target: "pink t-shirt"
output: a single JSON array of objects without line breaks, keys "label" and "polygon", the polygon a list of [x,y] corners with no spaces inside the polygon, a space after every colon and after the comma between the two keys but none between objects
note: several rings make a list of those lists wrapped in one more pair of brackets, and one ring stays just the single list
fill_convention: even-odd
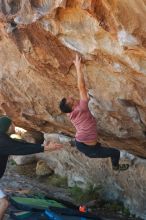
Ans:
[{"label": "pink t-shirt", "polygon": [[86,142],[93,141],[97,140],[97,132],[96,121],[94,117],[92,115],[88,107],[88,100],[80,100],[79,102],[74,108],[72,112],[67,114],[69,117],[72,123],[75,127],[76,129],[76,133],[75,137],[77,141],[82,142]]}]

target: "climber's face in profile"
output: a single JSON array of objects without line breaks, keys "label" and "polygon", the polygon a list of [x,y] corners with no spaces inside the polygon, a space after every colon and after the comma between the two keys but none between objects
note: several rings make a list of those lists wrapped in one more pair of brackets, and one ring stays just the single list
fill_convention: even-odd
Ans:
[{"label": "climber's face in profile", "polygon": [[69,105],[72,110],[73,110],[73,109],[77,104],[78,101],[72,97],[70,95],[67,99],[66,97],[66,104]]}]

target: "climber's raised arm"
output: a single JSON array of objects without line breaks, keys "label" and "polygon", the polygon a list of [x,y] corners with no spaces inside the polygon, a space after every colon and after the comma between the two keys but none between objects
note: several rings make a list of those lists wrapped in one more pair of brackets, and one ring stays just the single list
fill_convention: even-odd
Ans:
[{"label": "climber's raised arm", "polygon": [[88,100],[88,98],[86,86],[83,72],[81,68],[81,56],[80,58],[78,54],[76,54],[76,59],[73,61],[76,68],[77,78],[77,84],[79,89],[80,97],[81,100]]}]

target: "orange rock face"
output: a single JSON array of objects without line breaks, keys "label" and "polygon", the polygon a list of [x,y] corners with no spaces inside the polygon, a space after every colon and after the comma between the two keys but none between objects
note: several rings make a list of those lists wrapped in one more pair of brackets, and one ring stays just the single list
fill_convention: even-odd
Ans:
[{"label": "orange rock face", "polygon": [[76,83],[76,76],[75,69],[72,62],[77,51],[83,56],[83,69],[91,98],[90,103],[90,107],[97,120],[97,125],[99,132],[101,142],[124,149],[141,156],[146,157],[146,112],[146,27],[146,0],[134,0],[130,1],[124,0],[52,0],[3,0],[0,4],[0,97],[1,113],[5,113],[12,117],[16,125],[29,130],[35,130],[47,132],[63,132],[74,136],[74,130],[66,116],[61,114],[58,107],[58,103],[62,97],[70,95],[78,98],[78,91]]}]

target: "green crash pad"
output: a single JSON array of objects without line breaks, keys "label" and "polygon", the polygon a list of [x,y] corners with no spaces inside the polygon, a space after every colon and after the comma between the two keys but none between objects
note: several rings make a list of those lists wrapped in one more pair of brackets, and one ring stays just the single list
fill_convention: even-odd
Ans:
[{"label": "green crash pad", "polygon": [[48,208],[48,207],[52,207],[65,208],[66,206],[54,200],[48,199],[32,198],[22,197],[12,196],[10,199],[13,205],[24,210],[25,210],[26,207],[26,210],[30,209],[28,210],[35,209],[44,210]]}]

